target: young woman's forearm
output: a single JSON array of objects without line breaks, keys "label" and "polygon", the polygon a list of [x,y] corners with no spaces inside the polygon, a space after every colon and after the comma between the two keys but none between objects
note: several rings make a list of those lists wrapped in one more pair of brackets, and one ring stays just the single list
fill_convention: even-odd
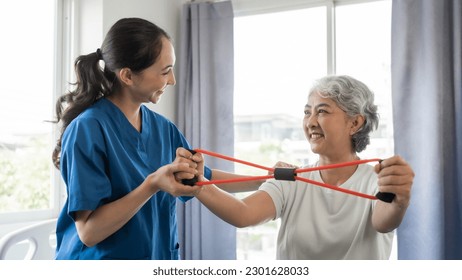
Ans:
[{"label": "young woman's forearm", "polygon": [[76,215],[76,224],[79,236],[81,240],[86,246],[90,247],[95,245],[102,241],[117,231],[127,223],[151,197],[155,192],[145,183],[144,183],[133,191],[125,196],[113,202],[104,205],[93,211],[79,211]]},{"label": "young woman's forearm", "polygon": [[176,176],[181,173],[193,175],[197,171],[186,164],[179,163],[167,165],[160,168],[145,179],[140,186],[121,198],[112,202],[101,206],[93,211],[79,211],[76,215],[76,224],[79,236],[82,242],[87,246],[93,246],[102,241],[117,231],[127,223],[145,204],[150,198],[160,190],[167,192],[176,197],[184,195],[191,196],[201,188],[197,186],[184,186],[178,182]]}]

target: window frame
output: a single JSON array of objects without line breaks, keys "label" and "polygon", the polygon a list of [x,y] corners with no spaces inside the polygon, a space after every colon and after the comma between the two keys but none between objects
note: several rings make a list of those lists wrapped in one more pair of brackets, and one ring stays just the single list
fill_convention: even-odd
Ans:
[{"label": "window frame", "polygon": [[[76,49],[75,41],[76,27],[75,21],[78,9],[76,0],[54,0],[54,12],[55,16],[54,25],[54,49],[53,90],[51,97],[54,102],[65,91],[71,78],[73,68],[72,58]],[[34,222],[58,217],[60,211],[66,196],[65,185],[58,170],[52,167],[50,177],[51,188],[49,205],[48,209],[7,212],[0,213],[0,229],[4,227],[7,228],[14,227],[15,224],[21,224]],[[56,139],[58,139],[59,127],[53,124],[50,151],[54,147]],[[51,159],[51,151],[50,153],[50,161]]]}]

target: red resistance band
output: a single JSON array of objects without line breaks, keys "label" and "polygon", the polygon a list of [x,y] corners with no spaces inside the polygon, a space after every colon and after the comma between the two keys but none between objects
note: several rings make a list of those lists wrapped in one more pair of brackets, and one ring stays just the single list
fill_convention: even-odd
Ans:
[{"label": "red resistance band", "polygon": [[371,159],[357,160],[349,162],[306,168],[272,168],[263,166],[234,158],[217,153],[201,149],[196,149],[194,150],[188,150],[194,154],[197,152],[211,156],[235,162],[262,169],[272,173],[272,175],[243,177],[239,178],[198,182],[196,178],[188,180],[183,180],[183,184],[188,185],[196,185],[200,186],[204,185],[230,183],[258,180],[262,180],[271,179],[293,181],[297,180],[338,191],[352,195],[373,200],[377,200],[378,199],[390,203],[396,195],[392,193],[384,193],[378,192],[375,196],[342,188],[332,185],[298,176],[295,174],[299,173],[331,169],[362,164],[370,162],[380,162],[382,159]]}]

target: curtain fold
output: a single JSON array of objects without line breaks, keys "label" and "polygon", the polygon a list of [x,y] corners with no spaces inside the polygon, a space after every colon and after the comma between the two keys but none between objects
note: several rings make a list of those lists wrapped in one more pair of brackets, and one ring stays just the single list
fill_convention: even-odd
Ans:
[{"label": "curtain fold", "polygon": [[462,94],[462,0],[394,0],[392,8],[392,94],[394,114],[395,153],[402,155],[412,166],[416,174],[412,191],[411,204],[403,222],[398,231],[398,259],[462,259]]},{"label": "curtain fold", "polygon": [[[201,148],[232,156],[234,152],[233,90],[234,90],[233,16],[233,11],[231,1],[214,2],[187,3],[183,5],[181,25],[178,84],[179,88],[177,107],[177,124],[193,148]],[[236,259],[236,229],[218,218],[194,198],[186,203],[178,202],[178,223],[181,255],[181,259]],[[233,172],[233,163],[206,157],[206,165],[213,168]]]}]

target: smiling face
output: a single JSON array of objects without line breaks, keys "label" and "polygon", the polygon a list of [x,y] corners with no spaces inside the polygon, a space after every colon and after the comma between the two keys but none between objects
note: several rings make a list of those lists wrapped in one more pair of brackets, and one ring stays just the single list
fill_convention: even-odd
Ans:
[{"label": "smiling face", "polygon": [[176,84],[173,68],[176,59],[173,46],[168,38],[162,38],[162,50],[156,62],[152,65],[139,73],[132,73],[133,86],[132,91],[133,97],[142,103],[147,102],[158,103],[167,86]]},{"label": "smiling face", "polygon": [[310,144],[311,148],[314,153],[334,159],[349,155],[353,153],[351,136],[357,131],[358,127],[357,118],[350,117],[331,99],[321,97],[318,93],[314,93],[309,96],[308,102],[305,106],[305,116],[303,122],[303,127],[306,137]]}]

